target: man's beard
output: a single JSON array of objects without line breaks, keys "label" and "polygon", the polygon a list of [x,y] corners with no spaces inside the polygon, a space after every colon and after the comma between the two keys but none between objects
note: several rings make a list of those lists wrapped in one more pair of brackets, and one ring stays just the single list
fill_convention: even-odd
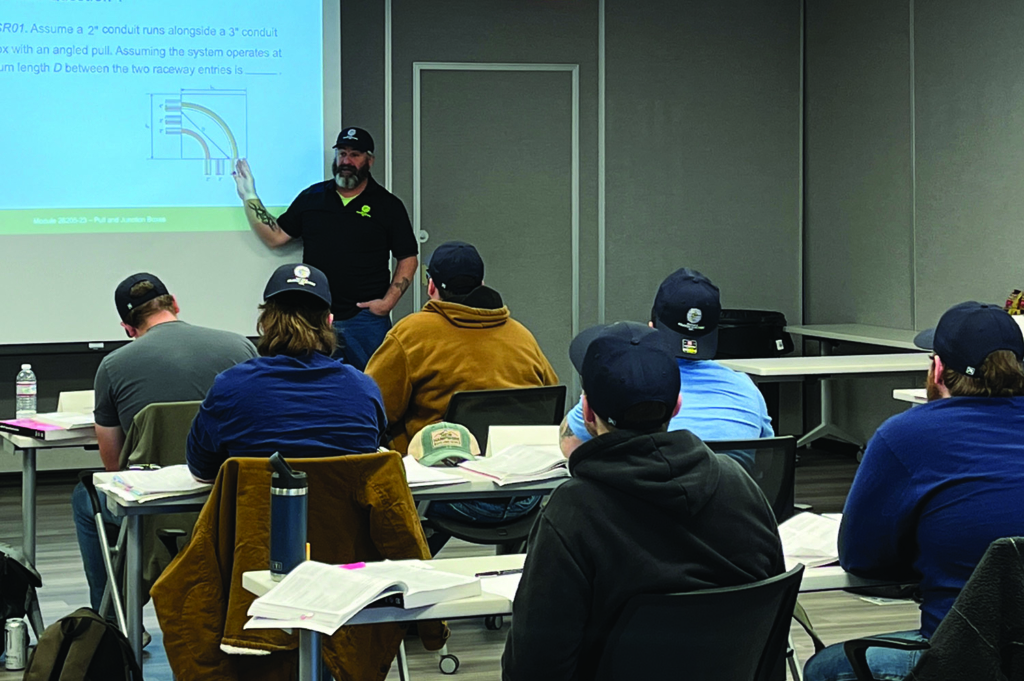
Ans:
[{"label": "man's beard", "polygon": [[926,380],[926,392],[927,400],[930,402],[945,398],[944,397],[934,379],[934,371],[933,369],[928,372]]},{"label": "man's beard", "polygon": [[[339,165],[336,161],[332,165],[332,170],[336,184],[340,189],[350,190],[355,188],[368,178],[370,174],[368,162],[361,168],[357,168],[353,165],[347,164]],[[341,172],[343,169],[353,171],[346,175]]]}]

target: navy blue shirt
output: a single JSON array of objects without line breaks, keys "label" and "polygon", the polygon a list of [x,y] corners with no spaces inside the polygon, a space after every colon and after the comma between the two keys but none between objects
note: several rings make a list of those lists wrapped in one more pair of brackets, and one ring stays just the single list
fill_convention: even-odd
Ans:
[{"label": "navy blue shirt", "polygon": [[214,479],[221,464],[231,456],[269,456],[278,451],[287,457],[311,457],[376,452],[387,424],[380,390],[372,379],[355,369],[320,353],[314,353],[301,357],[279,356],[254,358],[230,368],[217,376],[193,423],[187,442],[187,462],[192,475],[205,480]]},{"label": "navy blue shirt", "polygon": [[919,578],[922,597],[921,633],[929,638],[954,601],[990,543],[1000,537],[1024,535],[1024,397],[1006,398],[952,397],[917,406],[886,421],[869,441],[844,508],[839,545],[840,563],[846,570],[867,576]]}]

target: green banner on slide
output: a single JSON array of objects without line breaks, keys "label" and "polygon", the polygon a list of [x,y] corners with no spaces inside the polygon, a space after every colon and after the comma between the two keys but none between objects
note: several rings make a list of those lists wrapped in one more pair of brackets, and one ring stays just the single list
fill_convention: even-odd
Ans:
[{"label": "green banner on slide", "polygon": [[[75,209],[69,208],[49,209],[11,210],[0,212],[0,235],[26,235],[183,232],[204,232],[247,231],[249,227],[242,206],[230,207],[170,207],[107,209]],[[286,207],[268,207],[272,214],[280,214]]]}]

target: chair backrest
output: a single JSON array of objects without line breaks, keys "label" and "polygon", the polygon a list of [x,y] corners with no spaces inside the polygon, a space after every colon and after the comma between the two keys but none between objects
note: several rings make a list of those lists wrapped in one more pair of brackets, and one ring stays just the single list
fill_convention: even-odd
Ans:
[{"label": "chair backrest", "polygon": [[771,506],[778,523],[782,523],[794,514],[794,500],[796,449],[796,438],[792,436],[776,437],[747,440],[706,442],[707,446],[715,452],[728,455],[739,461],[763,491]]},{"label": "chair backrest", "polygon": [[192,422],[201,405],[201,401],[151,403],[136,414],[119,457],[120,466],[123,470],[129,465],[154,464],[162,466],[186,463],[186,443]]},{"label": "chair backrest", "polygon": [[490,425],[559,425],[564,414],[566,393],[566,385],[478,391],[463,391],[452,394],[445,416],[446,421],[463,425],[475,436],[480,446],[481,452],[485,450]]},{"label": "chair backrest", "polygon": [[626,604],[607,640],[596,677],[600,681],[619,679],[685,678],[689,681],[719,680],[742,681],[767,681],[782,663],[787,647],[790,623],[803,571],[802,564],[787,573],[745,585],[676,594],[647,594],[635,596]]}]

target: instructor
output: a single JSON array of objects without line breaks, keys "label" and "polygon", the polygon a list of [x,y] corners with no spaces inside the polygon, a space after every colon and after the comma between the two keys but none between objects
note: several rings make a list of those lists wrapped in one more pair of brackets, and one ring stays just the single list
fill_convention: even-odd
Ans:
[{"label": "instructor", "polygon": [[[403,202],[378,184],[369,174],[374,161],[374,143],[370,134],[361,128],[349,127],[342,130],[334,146],[333,179],[312,185],[300,193],[278,219],[272,216],[256,194],[253,176],[246,159],[239,160],[233,174],[249,225],[269,248],[277,248],[296,238],[303,238],[303,262],[322,270],[329,279],[335,330],[338,336],[338,350],[348,364],[362,370],[391,327],[390,313],[411,284],[417,268],[417,243]],[[388,278],[391,255],[398,261],[393,277]]]}]

